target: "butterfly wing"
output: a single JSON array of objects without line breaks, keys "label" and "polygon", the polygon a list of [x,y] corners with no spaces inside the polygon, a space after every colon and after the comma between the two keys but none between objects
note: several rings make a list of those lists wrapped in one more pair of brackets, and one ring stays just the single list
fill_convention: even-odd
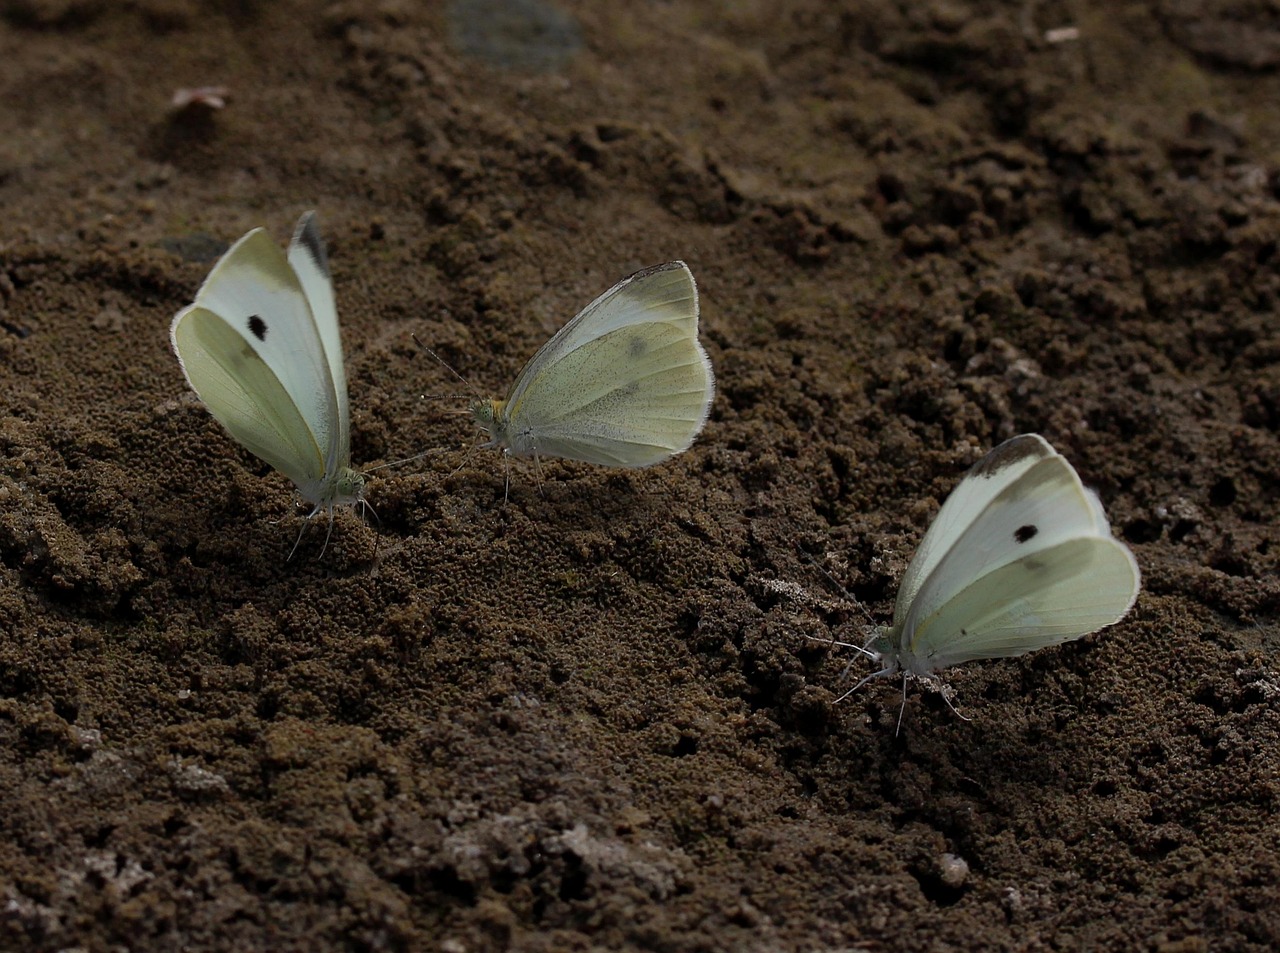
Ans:
[{"label": "butterfly wing", "polygon": [[240,443],[292,479],[309,498],[330,470],[334,447],[340,439],[339,405],[325,344],[297,274],[283,252],[262,229],[255,229],[236,242],[215,266],[198,293],[195,302],[176,315],[170,336],[189,383],[212,413]]},{"label": "butterfly wing", "polygon": [[921,585],[937,567],[940,560],[955,546],[960,534],[969,527],[975,513],[979,512],[1007,486],[1014,482],[1039,461],[1055,455],[1056,451],[1038,434],[1025,434],[1006,441],[993,449],[969,469],[944,502],[914,554],[900,584],[895,607],[895,623],[903,618],[907,610],[915,601]]},{"label": "butterfly wing", "polygon": [[621,281],[590,304],[538,351],[520,374],[502,408],[513,451],[580,460],[603,465],[641,467],[656,464],[688,448],[705,423],[715,389],[710,361],[698,340],[698,297],[693,277],[684,262],[676,261],[650,268]]},{"label": "butterfly wing", "polygon": [[1098,498],[1084,487],[1070,464],[1037,435],[1023,435],[1001,444],[970,470],[940,511],[909,568],[895,610],[893,637],[902,666],[921,673],[971,659],[1015,655],[1086,634],[1120,619],[1135,601],[1139,582],[1138,566],[1128,548],[1113,538]]},{"label": "butterfly wing", "polygon": [[1124,616],[1135,601],[1139,584],[1138,568],[1130,550],[1112,537],[1076,537],[1027,557],[1003,565],[962,589],[916,626],[912,656],[932,671],[974,659],[1016,656],[1077,638],[1114,623]]},{"label": "butterfly wing", "polygon": [[336,405],[336,431],[326,463],[330,474],[349,462],[350,435],[348,394],[343,351],[331,276],[325,248],[315,223],[315,212],[307,212],[299,219],[288,252],[288,260],[303,290],[327,361]]},{"label": "butterfly wing", "polygon": [[301,486],[321,479],[326,472],[323,454],[300,411],[273,370],[219,313],[194,305],[181,311],[171,327],[171,338],[189,383],[210,411],[241,445]]}]

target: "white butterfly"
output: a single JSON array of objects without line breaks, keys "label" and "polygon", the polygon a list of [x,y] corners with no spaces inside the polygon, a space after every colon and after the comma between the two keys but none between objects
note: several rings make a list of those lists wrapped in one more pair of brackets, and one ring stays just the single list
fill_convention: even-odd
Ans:
[{"label": "white butterfly", "polygon": [[216,419],[246,448],[294,481],[302,497],[314,506],[310,516],[328,511],[331,531],[335,506],[363,503],[364,477],[350,467],[348,395],[336,308],[325,250],[316,227],[313,211],[300,217],[286,256],[261,227],[243,236],[217,262],[192,303],[174,316],[170,339],[189,383]]},{"label": "white butterfly", "polygon": [[1129,548],[1113,537],[1098,496],[1083,486],[1074,468],[1040,436],[1025,433],[995,447],[966,473],[927,531],[900,584],[892,626],[878,628],[867,651],[886,665],[871,677],[896,673],[921,676],[976,659],[1011,657],[1075,639],[1121,620],[1134,604],[1140,587],[1139,568]]},{"label": "white butterfly", "polygon": [[491,436],[486,446],[509,454],[557,457],[610,466],[647,468],[687,449],[705,424],[715,389],[711,362],[698,340],[699,301],[693,277],[682,260],[647,268],[619,282],[585,308],[548,341],[523,368],[505,399],[474,401],[470,408],[479,427]]}]

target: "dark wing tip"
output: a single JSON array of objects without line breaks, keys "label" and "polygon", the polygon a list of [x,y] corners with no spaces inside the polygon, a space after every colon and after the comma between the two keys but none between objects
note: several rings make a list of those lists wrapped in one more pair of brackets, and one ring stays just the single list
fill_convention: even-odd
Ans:
[{"label": "dark wing tip", "polygon": [[607,295],[620,290],[627,285],[649,278],[655,275],[671,272],[681,272],[688,283],[688,290],[692,297],[695,321],[700,313],[700,305],[697,286],[691,271],[683,260],[673,260],[664,263],[645,268],[622,280]]},{"label": "dark wing tip", "polygon": [[331,277],[327,260],[327,254],[316,224],[316,211],[308,211],[301,216],[297,224],[293,238],[293,243],[297,246],[302,247],[312,259],[318,268],[327,278]]},{"label": "dark wing tip", "polygon": [[645,278],[663,272],[682,269],[688,271],[688,267],[683,260],[675,260],[644,268],[630,276],[628,280],[632,281]]},{"label": "dark wing tip", "polygon": [[1012,438],[995,447],[971,468],[969,475],[976,476],[990,477],[1009,467],[1028,459],[1041,459],[1054,455],[1055,451],[1043,438],[1036,434],[1024,434]]}]

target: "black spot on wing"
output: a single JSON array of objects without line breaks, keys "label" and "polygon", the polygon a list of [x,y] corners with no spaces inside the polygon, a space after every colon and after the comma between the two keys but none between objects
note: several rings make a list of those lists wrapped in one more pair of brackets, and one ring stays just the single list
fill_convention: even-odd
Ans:
[{"label": "black spot on wing", "polygon": [[628,353],[631,358],[638,358],[647,352],[648,346],[642,335],[634,334],[628,342]]},{"label": "black spot on wing", "polygon": [[260,341],[264,341],[267,333],[267,325],[263,318],[256,314],[249,317],[247,323],[248,329],[252,335]]},{"label": "black spot on wing", "polygon": [[1038,534],[1038,527],[1029,523],[1020,527],[1014,531],[1014,540],[1020,544],[1028,542]]}]

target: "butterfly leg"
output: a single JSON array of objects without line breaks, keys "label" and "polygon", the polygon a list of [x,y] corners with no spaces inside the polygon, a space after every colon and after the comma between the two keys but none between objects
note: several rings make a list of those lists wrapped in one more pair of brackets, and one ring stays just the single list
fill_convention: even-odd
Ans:
[{"label": "butterfly leg", "polygon": [[[372,564],[375,576],[379,565],[379,554],[381,535],[375,528],[375,547],[372,559]],[[373,508],[361,497],[360,503],[363,505],[362,514],[363,517],[365,511],[372,514],[380,529],[380,519]]]},{"label": "butterfly leg", "polygon": [[864,677],[851,688],[846,691],[834,700],[832,704],[837,704],[855,693],[866,684],[874,679],[887,676],[893,673],[893,669],[887,668],[870,674]]},{"label": "butterfly leg", "polygon": [[533,458],[535,478],[537,482],[540,494],[545,498],[545,489],[543,475],[540,458],[535,447],[533,451]]},{"label": "butterfly leg", "polygon": [[328,527],[320,556],[322,560],[331,538],[336,518],[335,506],[331,505],[327,507],[329,519]]},{"label": "butterfly leg", "polygon": [[462,470],[466,464],[472,451],[477,447],[482,445],[477,441],[468,446],[464,452],[459,464],[449,473],[449,477],[452,477]]},{"label": "butterfly leg", "polygon": [[950,687],[943,682],[941,678],[936,675],[931,675],[930,677],[936,684],[939,692],[950,709],[957,717],[964,721],[972,721],[968,717],[964,716],[955,706],[952,700],[954,692]]},{"label": "butterfly leg", "polygon": [[360,504],[362,520],[366,514],[371,514],[380,528],[381,522],[377,513],[368,501],[362,497],[356,501]]},{"label": "butterfly leg", "polygon": [[910,674],[904,670],[902,684],[902,700],[897,725],[895,729],[895,738],[900,734],[900,732],[907,702],[907,682]]},{"label": "butterfly leg", "polygon": [[[877,636],[874,632],[870,639],[862,645],[837,640],[833,634],[828,645],[851,649],[860,654],[875,661],[882,661],[882,655],[868,647],[876,640]],[[896,669],[886,668],[867,677],[872,678],[890,674]],[[842,672],[840,678],[844,680],[856,659],[850,661]]]},{"label": "butterfly leg", "polygon": [[314,515],[314,512],[304,519],[295,543],[288,556],[286,562],[291,561],[297,550],[308,526],[310,522],[310,515]]}]

